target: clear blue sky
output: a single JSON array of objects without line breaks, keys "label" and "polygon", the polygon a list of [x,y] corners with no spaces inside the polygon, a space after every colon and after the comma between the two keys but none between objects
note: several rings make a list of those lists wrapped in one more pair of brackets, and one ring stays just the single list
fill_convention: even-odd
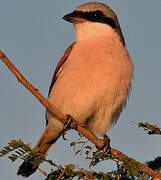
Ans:
[{"label": "clear blue sky", "polygon": [[[114,10],[118,16],[126,42],[129,51],[133,60],[135,71],[133,82],[133,89],[126,108],[119,119],[117,123],[108,133],[111,139],[111,146],[142,162],[153,159],[161,154],[160,136],[149,136],[141,129],[137,128],[133,121],[139,121],[148,122],[161,126],[160,120],[161,118],[161,26],[161,0],[150,0],[135,1],[123,0],[121,1],[115,0],[112,1],[100,1],[108,4]],[[0,0],[0,47],[31,83],[38,88],[43,95],[47,97],[49,87],[54,69],[59,59],[67,46],[75,40],[73,25],[62,20],[62,16],[70,12],[77,6],[88,1],[82,0],[34,0]],[[0,124],[0,145],[4,146],[12,139],[18,139],[22,138],[26,143],[31,142],[33,146],[39,138],[45,126],[44,107],[22,86],[5,66],[0,61]],[[74,156],[73,150],[69,146],[70,142],[77,138],[76,133],[72,130],[67,137],[68,141],[59,140],[49,153],[48,157],[54,161],[61,164],[73,163],[78,164],[82,167],[87,167],[87,163],[84,159],[84,156]],[[15,179],[24,179],[17,176],[16,172],[21,162],[12,163],[4,158],[0,160],[1,179],[6,180]],[[103,170],[107,170],[114,167],[112,161],[105,164],[101,164],[94,169]],[[30,180],[39,179],[45,179],[38,171],[28,179]],[[47,171],[51,168],[44,165],[42,168]]]}]

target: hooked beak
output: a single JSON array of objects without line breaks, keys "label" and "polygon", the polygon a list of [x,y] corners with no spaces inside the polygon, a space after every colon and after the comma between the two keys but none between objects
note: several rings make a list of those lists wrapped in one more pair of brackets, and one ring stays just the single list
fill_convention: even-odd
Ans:
[{"label": "hooked beak", "polygon": [[85,20],[81,15],[79,12],[75,11],[73,11],[73,12],[68,14],[63,17],[63,19],[67,21],[75,24],[78,23],[84,22]]}]

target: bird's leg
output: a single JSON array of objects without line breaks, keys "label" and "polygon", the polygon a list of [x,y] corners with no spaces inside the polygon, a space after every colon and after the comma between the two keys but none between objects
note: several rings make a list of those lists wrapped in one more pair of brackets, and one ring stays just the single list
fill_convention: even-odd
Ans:
[{"label": "bird's leg", "polygon": [[104,137],[103,142],[103,146],[100,148],[98,148],[97,152],[101,151],[101,150],[105,153],[106,152],[110,154],[111,154],[110,140],[110,139],[106,134],[102,137]]},{"label": "bird's leg", "polygon": [[102,137],[104,137],[104,143],[103,152],[107,152],[107,153],[111,154],[110,140],[110,139],[106,134]]},{"label": "bird's leg", "polygon": [[66,134],[67,130],[68,130],[72,127],[70,126],[72,122],[74,125],[73,124],[73,129],[76,129],[77,125],[77,121],[76,123],[70,114],[66,114],[66,120],[64,124],[64,128],[62,136],[64,140],[66,140],[65,136],[67,133]]}]

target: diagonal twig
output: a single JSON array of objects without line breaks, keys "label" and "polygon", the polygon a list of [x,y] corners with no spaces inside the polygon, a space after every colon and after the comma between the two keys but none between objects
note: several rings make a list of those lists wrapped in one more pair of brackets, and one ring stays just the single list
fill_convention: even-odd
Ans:
[{"label": "diagonal twig", "polygon": [[49,175],[47,173],[40,168],[38,166],[38,169],[41,173],[47,177]]}]

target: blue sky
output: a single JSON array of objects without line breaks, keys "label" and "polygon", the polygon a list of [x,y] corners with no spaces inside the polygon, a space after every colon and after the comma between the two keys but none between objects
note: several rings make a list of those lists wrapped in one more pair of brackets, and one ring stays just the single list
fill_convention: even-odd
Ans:
[{"label": "blue sky", "polygon": [[[126,108],[123,112],[117,123],[108,133],[111,139],[111,146],[142,162],[153,159],[160,154],[161,145],[159,136],[149,136],[141,129],[137,128],[133,121],[149,122],[157,125],[161,127],[160,118],[161,120],[161,73],[160,69],[161,65],[161,13],[161,1],[157,0],[153,1],[149,0],[138,1],[121,0],[123,1],[112,0],[114,1],[99,1],[107,4],[115,11],[118,16],[125,39],[128,50],[133,60],[135,71],[133,81],[133,89]],[[62,17],[73,10],[77,6],[88,1],[68,0],[49,0],[45,1],[41,0],[1,0],[0,13],[0,20],[1,24],[0,31],[0,47],[31,83],[46,97],[47,97],[49,87],[56,64],[66,48],[75,38],[73,26],[69,23],[62,20]],[[0,145],[4,146],[12,139],[23,139],[26,143],[30,142],[33,146],[37,142],[45,126],[45,115],[44,117],[45,108],[22,86],[5,66],[0,62],[0,120],[1,124],[0,131]],[[87,167],[88,162],[84,160],[84,156],[74,156],[73,149],[68,145],[78,137],[75,132],[71,131],[67,137],[68,141],[59,140],[49,153],[48,158],[58,163],[64,164],[73,163],[77,164],[81,167]],[[6,180],[13,179],[24,179],[17,176],[16,172],[21,162],[12,163],[5,158],[0,159],[1,175],[2,179]],[[95,169],[105,171],[115,167],[113,163],[109,161],[108,163],[99,165]],[[37,171],[34,175],[29,178],[30,180],[37,179],[44,179],[44,176]],[[45,164],[40,166],[48,172],[51,167]]]}]

